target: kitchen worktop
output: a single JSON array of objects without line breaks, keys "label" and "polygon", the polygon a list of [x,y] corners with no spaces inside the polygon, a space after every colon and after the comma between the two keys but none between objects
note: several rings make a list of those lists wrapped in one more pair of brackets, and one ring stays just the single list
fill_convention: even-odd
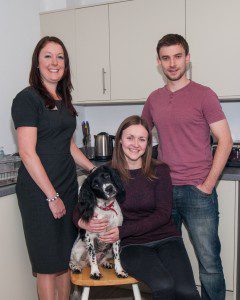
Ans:
[{"label": "kitchen worktop", "polygon": [[[15,190],[16,184],[10,184],[12,185],[1,186],[0,189],[0,197],[1,197],[16,193],[15,192]],[[77,176],[86,175],[89,173],[83,169],[82,168],[77,166]],[[92,163],[97,167],[103,164],[105,164],[108,162],[104,161],[94,161],[93,159]],[[240,178],[240,175],[239,176]]]},{"label": "kitchen worktop", "polygon": [[[240,181],[240,168],[226,167],[223,171],[222,175],[220,176],[220,180],[231,181]],[[0,187],[0,197],[1,197],[16,193],[15,192],[15,184],[11,184],[13,185],[9,185]],[[79,167],[77,167],[77,175],[79,176],[88,174],[86,171]],[[93,161],[93,164],[97,166],[99,166],[106,163],[106,162]]]}]

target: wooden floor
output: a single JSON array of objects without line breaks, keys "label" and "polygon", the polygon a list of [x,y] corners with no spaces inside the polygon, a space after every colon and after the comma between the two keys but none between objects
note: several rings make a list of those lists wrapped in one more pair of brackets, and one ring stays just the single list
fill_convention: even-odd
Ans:
[{"label": "wooden floor", "polygon": [[[114,287],[108,286],[110,287],[91,287],[90,291],[90,295],[89,299],[100,300],[132,300],[134,299],[133,294],[131,289],[129,289],[121,288],[112,286]],[[141,293],[141,299],[144,300],[148,300],[152,299],[150,294],[148,293]],[[79,297],[72,297],[71,300],[75,300],[79,299]],[[81,288],[79,288],[79,292],[81,293]]]}]

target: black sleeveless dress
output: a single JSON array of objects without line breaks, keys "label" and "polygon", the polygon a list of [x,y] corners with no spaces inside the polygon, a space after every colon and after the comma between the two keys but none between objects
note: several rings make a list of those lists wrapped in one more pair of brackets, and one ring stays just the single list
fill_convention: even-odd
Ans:
[{"label": "black sleeveless dress", "polygon": [[29,255],[34,273],[51,274],[67,270],[72,246],[77,235],[77,231],[72,221],[73,210],[77,202],[78,188],[75,163],[70,153],[70,141],[75,130],[76,126],[76,117],[71,115],[63,104],[61,100],[56,101],[56,109],[50,110],[45,107],[44,101],[37,91],[29,87],[19,93],[13,101],[12,108],[12,117],[14,122],[15,128],[23,126],[33,127],[37,127],[37,138],[36,151],[51,182],[63,201],[66,208],[66,215],[59,219],[54,219],[45,195],[33,180],[23,164],[21,166],[19,170],[18,179],[16,187],[18,202],[22,218],[24,232]]}]

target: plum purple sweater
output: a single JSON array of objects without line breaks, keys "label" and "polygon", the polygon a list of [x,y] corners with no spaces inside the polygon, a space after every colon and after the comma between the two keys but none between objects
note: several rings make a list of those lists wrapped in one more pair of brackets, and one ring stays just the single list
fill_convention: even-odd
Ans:
[{"label": "plum purple sweater", "polygon": [[122,247],[129,244],[141,244],[159,240],[173,236],[180,236],[180,234],[175,227],[171,218],[172,208],[172,185],[169,167],[165,164],[161,164],[156,167],[156,174],[158,178],[153,180],[150,180],[145,177],[140,169],[134,170],[130,170],[131,179],[123,184],[126,191],[126,198],[124,202],[120,204],[124,218],[123,225],[119,228],[121,243]]}]

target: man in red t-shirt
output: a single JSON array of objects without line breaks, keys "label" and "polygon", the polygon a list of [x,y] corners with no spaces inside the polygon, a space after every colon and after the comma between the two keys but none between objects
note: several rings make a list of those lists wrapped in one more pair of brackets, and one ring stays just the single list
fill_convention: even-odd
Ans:
[{"label": "man in red t-shirt", "polygon": [[[181,231],[181,223],[185,223],[191,237],[199,263],[200,277],[202,288],[202,300],[225,300],[225,283],[220,255],[220,243],[218,235],[218,203],[215,185],[225,165],[232,146],[232,140],[228,124],[216,94],[209,88],[189,80],[186,76],[186,69],[190,59],[188,44],[184,38],[177,34],[168,34],[159,41],[157,47],[158,61],[167,80],[167,85],[151,93],[143,108],[142,116],[146,119],[150,127],[156,126],[159,140],[158,153],[158,159],[168,164],[170,168],[173,187],[173,217],[177,226]],[[210,145],[210,129],[218,142],[218,146],[213,160]]]}]

